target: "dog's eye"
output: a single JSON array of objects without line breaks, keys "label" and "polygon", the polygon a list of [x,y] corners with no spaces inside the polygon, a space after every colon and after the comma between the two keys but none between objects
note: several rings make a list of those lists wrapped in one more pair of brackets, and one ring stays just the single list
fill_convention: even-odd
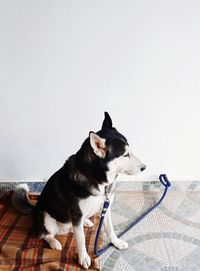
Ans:
[{"label": "dog's eye", "polygon": [[122,156],[124,157],[130,157],[130,155],[131,154],[127,153]]}]

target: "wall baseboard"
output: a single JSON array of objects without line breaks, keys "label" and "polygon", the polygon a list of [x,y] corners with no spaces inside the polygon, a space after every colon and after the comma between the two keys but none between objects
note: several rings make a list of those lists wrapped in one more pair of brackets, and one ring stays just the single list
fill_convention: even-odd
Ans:
[{"label": "wall baseboard", "polygon": [[34,179],[17,179],[19,180],[13,179],[0,179],[0,183],[13,183],[17,182],[18,184],[18,182],[21,183],[38,183],[45,182],[48,180],[46,179],[36,179],[32,178]]},{"label": "wall baseboard", "polygon": [[[0,179],[0,183],[13,183],[17,182],[22,183],[36,183],[47,182],[47,179],[36,179],[32,178],[34,179],[17,179],[19,180],[13,179]],[[126,177],[120,178],[120,176],[117,180],[117,181],[126,182],[126,181],[131,182],[154,182],[159,181],[158,177],[154,178],[129,178],[131,177],[124,178]],[[170,181],[177,182],[191,182],[200,181],[200,178],[193,178],[195,179],[187,178],[170,178]]]}]

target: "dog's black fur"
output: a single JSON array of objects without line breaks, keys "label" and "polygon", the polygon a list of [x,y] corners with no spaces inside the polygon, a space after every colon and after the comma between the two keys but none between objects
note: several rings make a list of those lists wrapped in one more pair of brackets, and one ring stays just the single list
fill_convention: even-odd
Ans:
[{"label": "dog's black fur", "polygon": [[50,177],[44,188],[34,209],[34,216],[36,224],[36,229],[39,236],[46,232],[43,221],[44,217],[43,212],[47,212],[50,216],[63,223],[72,222],[73,225],[78,225],[82,215],[79,205],[79,200],[89,197],[93,192],[94,188],[98,189],[99,184],[107,183],[106,173],[108,170],[107,166],[108,162],[115,158],[120,156],[124,153],[126,144],[128,145],[127,139],[114,128],[112,126],[112,121],[108,113],[105,111],[105,117],[102,125],[102,129],[96,133],[99,136],[106,139],[105,157],[103,158],[98,157],[94,152],[91,146],[89,136],[84,142],[78,152],[70,157],[60,169]]}]

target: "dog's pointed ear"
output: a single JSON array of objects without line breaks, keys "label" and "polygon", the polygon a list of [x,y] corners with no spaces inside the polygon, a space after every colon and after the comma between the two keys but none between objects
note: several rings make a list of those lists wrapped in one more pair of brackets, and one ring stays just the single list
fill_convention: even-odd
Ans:
[{"label": "dog's pointed ear", "polygon": [[105,114],[104,120],[102,126],[102,130],[105,129],[111,129],[112,127],[112,120],[110,116],[107,112],[103,113]]},{"label": "dog's pointed ear", "polygon": [[106,156],[106,140],[103,138],[102,138],[95,133],[91,131],[89,134],[90,142],[90,144],[94,152],[98,157],[103,158]]}]

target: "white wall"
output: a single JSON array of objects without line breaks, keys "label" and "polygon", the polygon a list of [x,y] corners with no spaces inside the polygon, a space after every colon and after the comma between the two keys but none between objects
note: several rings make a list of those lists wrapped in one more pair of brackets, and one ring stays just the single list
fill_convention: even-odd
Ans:
[{"label": "white wall", "polygon": [[80,1],[18,0],[1,0],[0,5],[0,149],[0,179],[30,179],[47,178],[63,164],[64,160],[78,149],[90,130],[99,130],[105,109],[110,113],[117,128],[126,135],[135,152],[148,167],[141,177],[151,179],[153,175],[166,171],[172,179],[200,179],[200,48],[200,1],[170,0],[166,1],[156,0],[135,1],[103,0]]}]

